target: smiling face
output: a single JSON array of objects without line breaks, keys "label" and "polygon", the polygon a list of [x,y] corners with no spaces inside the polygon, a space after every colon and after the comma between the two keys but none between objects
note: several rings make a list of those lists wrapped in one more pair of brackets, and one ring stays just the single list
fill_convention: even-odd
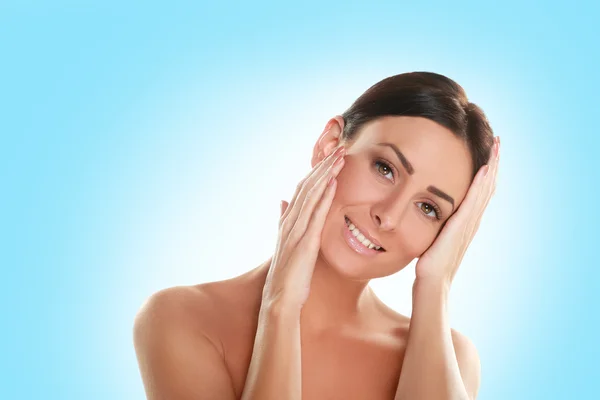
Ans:
[{"label": "smiling face", "polygon": [[[470,186],[472,169],[470,153],[465,143],[446,128],[426,118],[393,116],[379,118],[364,125],[351,144],[346,145],[345,165],[338,177],[337,190],[323,229],[320,255],[334,268],[347,277],[358,280],[370,279],[390,275],[402,269],[414,259],[424,253],[433,242],[445,222],[460,205]],[[338,138],[341,127],[334,123],[334,127],[323,134],[315,147],[316,152],[328,153],[330,148],[338,144]],[[363,237],[370,238],[373,243],[381,246],[386,251],[368,250],[359,241],[365,242]],[[359,230],[362,236],[348,228],[346,217]],[[314,157],[313,164],[320,158]]]}]

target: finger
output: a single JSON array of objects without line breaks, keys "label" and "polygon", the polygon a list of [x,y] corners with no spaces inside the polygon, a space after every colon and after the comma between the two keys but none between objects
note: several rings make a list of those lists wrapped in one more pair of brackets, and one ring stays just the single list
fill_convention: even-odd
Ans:
[{"label": "finger", "polygon": [[448,220],[446,225],[450,225],[472,237],[479,224],[484,207],[489,194],[490,182],[494,181],[497,170],[497,155],[495,151],[496,143],[498,139],[494,137],[494,144],[487,163],[480,168],[475,177],[463,201],[456,212],[450,220]]},{"label": "finger", "polygon": [[486,183],[479,200],[481,202],[478,206],[477,216],[474,230],[474,234],[476,232],[480,224],[483,214],[495,192],[499,162],[499,138],[495,138],[496,148],[493,148],[492,154],[492,158],[491,162],[493,165],[493,170],[488,175]]},{"label": "finger", "polygon": [[[323,174],[305,196],[300,212],[292,229],[289,235],[291,242],[296,243],[302,237],[306,235],[307,227],[314,213],[315,209],[319,203],[328,187],[331,178],[335,179],[343,167],[345,158],[341,157],[328,169],[327,173]],[[335,182],[335,180],[331,180],[331,182]]]},{"label": "finger", "polygon": [[337,187],[337,179],[335,176],[332,181],[327,184],[325,191],[314,211],[311,217],[303,239],[306,240],[306,244],[312,248],[318,249],[320,246],[323,227],[333,201]]},{"label": "finger", "polygon": [[292,201],[284,217],[285,220],[282,227],[282,234],[287,236],[296,223],[301,211],[304,206],[305,201],[308,194],[314,188],[316,183],[325,175],[327,174],[333,164],[342,157],[344,150],[342,146],[339,150],[333,153],[330,158],[323,163],[317,168],[311,174],[298,189],[298,193]]},{"label": "finger", "polygon": [[283,216],[283,215],[285,211],[289,205],[290,204],[283,200],[282,199],[280,206],[280,217]]},{"label": "finger", "polygon": [[494,194],[496,189],[498,172],[499,168],[500,150],[500,137],[498,137],[497,142],[497,146],[498,146],[497,150],[496,159],[496,163],[493,178],[491,184],[491,188],[490,199]]},{"label": "finger", "polygon": [[327,157],[323,158],[320,162],[316,164],[314,168],[298,183],[295,191],[291,201],[287,209],[287,213],[282,214],[282,219],[286,219],[288,215],[294,207],[295,203],[303,188],[306,182],[315,174],[322,169],[324,164],[328,162],[332,162],[335,158],[337,149],[333,150]]},{"label": "finger", "polygon": [[[327,177],[327,183],[325,187],[324,192],[310,218],[310,222],[304,234],[295,248],[297,249],[291,257],[303,256],[305,262],[301,263],[293,263],[297,267],[289,271],[295,284],[300,285],[306,289],[309,289],[321,240],[323,226],[333,200],[337,186],[337,180],[334,175],[330,175],[334,177],[329,183],[329,177]],[[307,257],[312,258],[310,261]]]},{"label": "finger", "polygon": [[[336,176],[341,170],[344,164],[344,160],[343,156],[339,156],[332,165],[330,165],[318,179],[314,182],[312,187],[306,187],[306,191],[302,193],[298,200],[297,206],[299,211],[295,219],[295,222],[289,234],[290,240],[296,242],[304,235],[310,219],[313,213],[315,208],[322,197],[328,185],[331,181],[331,178]],[[302,204],[299,200],[303,200]]]},{"label": "finger", "polygon": [[[279,235],[277,243],[277,248],[280,249],[286,248],[293,249],[302,234],[297,226],[295,232],[299,232],[294,237],[291,232],[296,223],[298,213],[291,214],[292,207],[295,205],[296,208],[302,205],[301,200],[307,196],[302,194],[302,190],[306,188],[311,179],[307,179],[319,174],[321,171],[315,165],[315,167],[304,181],[304,184],[298,185],[296,193],[291,204],[288,204],[283,216],[280,220],[280,226]],[[333,151],[327,159],[320,163],[324,169],[327,164],[327,161],[335,160],[340,158],[333,158]],[[289,251],[281,252],[277,251],[278,256],[285,258],[290,255]]]},{"label": "finger", "polygon": [[489,198],[489,183],[493,176],[493,167],[494,166],[490,165],[490,169],[485,177],[480,191],[473,207],[471,213],[467,227],[467,231],[468,231],[471,238],[474,236],[477,231],[480,224],[481,219]]},{"label": "finger", "polygon": [[496,179],[499,161],[499,141],[497,136],[494,140],[494,145],[491,153],[489,162],[490,170],[485,178],[485,181],[483,189],[480,194],[478,201],[477,209],[479,214],[483,213],[484,210],[487,206],[492,195]]},{"label": "finger", "polygon": [[484,178],[476,200],[470,213],[471,214],[466,229],[472,237],[477,231],[480,225],[481,220],[485,210],[493,193],[497,174],[499,158],[499,139],[497,136],[494,140],[494,144],[490,155],[488,164],[490,169]]},{"label": "finger", "polygon": [[470,186],[466,195],[464,199],[456,213],[465,213],[467,214],[472,211],[477,202],[482,189],[483,189],[485,182],[486,175],[490,173],[490,168],[489,163],[481,167],[477,173],[473,181]]}]

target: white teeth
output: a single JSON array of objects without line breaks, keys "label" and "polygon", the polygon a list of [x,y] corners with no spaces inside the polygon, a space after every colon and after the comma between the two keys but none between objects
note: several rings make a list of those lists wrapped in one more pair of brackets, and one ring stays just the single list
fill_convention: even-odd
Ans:
[{"label": "white teeth", "polygon": [[378,250],[382,248],[381,247],[375,245],[371,242],[358,230],[354,224],[350,223],[349,222],[348,224],[349,220],[346,220],[347,225],[352,234],[364,245],[369,248]]}]

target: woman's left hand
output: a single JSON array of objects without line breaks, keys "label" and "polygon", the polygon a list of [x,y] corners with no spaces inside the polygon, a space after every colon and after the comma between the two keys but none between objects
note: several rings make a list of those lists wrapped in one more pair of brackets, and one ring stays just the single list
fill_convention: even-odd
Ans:
[{"label": "woman's left hand", "polygon": [[433,281],[450,285],[456,273],[465,253],[479,226],[483,213],[495,191],[499,157],[499,138],[495,137],[489,162],[479,170],[458,210],[448,220],[440,233],[432,244],[419,259],[416,265],[416,281]]}]

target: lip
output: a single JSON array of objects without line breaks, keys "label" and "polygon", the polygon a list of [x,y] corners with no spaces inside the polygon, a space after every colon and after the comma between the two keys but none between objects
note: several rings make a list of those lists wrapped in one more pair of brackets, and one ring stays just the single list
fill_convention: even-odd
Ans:
[{"label": "lip", "polygon": [[361,226],[347,216],[344,217],[347,218],[351,221],[351,223],[355,225],[364,236],[372,243],[377,246],[382,247],[383,247],[379,241],[372,236],[370,232]]},{"label": "lip", "polygon": [[343,235],[346,242],[352,250],[362,255],[372,257],[385,252],[386,251],[380,251],[373,249],[371,249],[363,245],[352,233],[344,220],[343,229]]}]

